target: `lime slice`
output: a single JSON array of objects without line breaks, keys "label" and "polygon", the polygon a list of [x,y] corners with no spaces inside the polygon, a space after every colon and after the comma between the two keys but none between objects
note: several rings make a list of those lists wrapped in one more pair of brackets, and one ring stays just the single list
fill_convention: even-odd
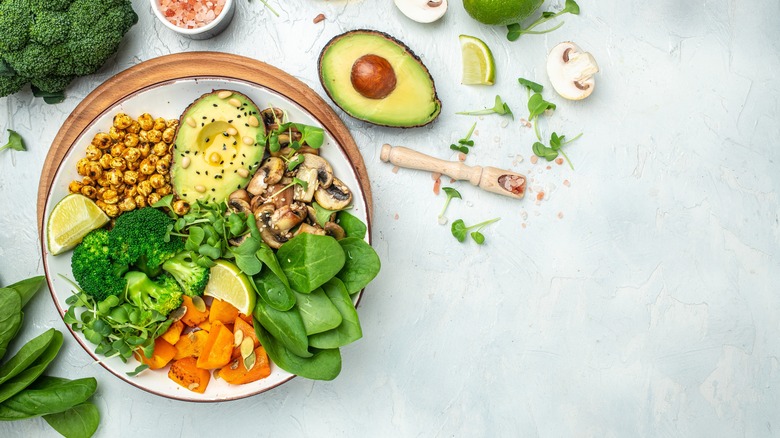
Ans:
[{"label": "lime slice", "polygon": [[217,260],[215,265],[210,269],[210,276],[203,295],[226,301],[237,308],[243,315],[251,315],[255,305],[255,293],[246,275],[235,265],[229,262],[222,260]]},{"label": "lime slice", "polygon": [[462,84],[471,85],[494,85],[495,68],[494,59],[490,48],[481,40],[475,37],[466,35],[460,35],[459,38],[461,46],[462,60]]},{"label": "lime slice", "polygon": [[69,194],[57,203],[49,216],[46,227],[47,231],[47,244],[51,255],[57,255],[73,248],[91,231],[101,227],[109,221],[109,217],[90,199],[80,194]]}]

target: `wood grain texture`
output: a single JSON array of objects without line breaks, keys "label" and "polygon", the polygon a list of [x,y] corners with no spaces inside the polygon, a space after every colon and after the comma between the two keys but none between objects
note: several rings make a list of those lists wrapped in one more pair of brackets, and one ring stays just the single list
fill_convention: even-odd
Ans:
[{"label": "wood grain texture", "polygon": [[[363,159],[349,131],[329,105],[312,89],[297,79],[277,68],[256,60],[236,55],[212,52],[189,52],[164,56],[146,61],[124,71],[109,79],[84,98],[65,121],[53,141],[44,163],[39,184],[37,200],[37,219],[40,235],[43,235],[46,198],[60,163],[82,133],[102,112],[140,90],[176,79],[209,77],[241,80],[268,88],[294,101],[304,108],[330,132],[349,158],[366,199],[369,228],[373,210],[369,178]],[[205,59],[209,62],[198,62]]]}]

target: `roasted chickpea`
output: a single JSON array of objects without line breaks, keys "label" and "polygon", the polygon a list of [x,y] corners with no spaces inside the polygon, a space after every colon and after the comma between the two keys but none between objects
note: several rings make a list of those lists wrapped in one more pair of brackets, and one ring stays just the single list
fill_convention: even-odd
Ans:
[{"label": "roasted chickpea", "polygon": [[161,132],[162,131],[167,127],[166,120],[163,118],[156,118],[154,121],[153,128],[151,128]]},{"label": "roasted chickpea", "polygon": [[156,203],[163,197],[156,193],[151,193],[147,198],[147,203],[148,201],[149,205],[152,205]]},{"label": "roasted chickpea", "polygon": [[175,139],[176,129],[174,128],[170,127],[165,129],[162,133],[162,139],[165,143],[169,144],[173,143],[174,137]]},{"label": "roasted chickpea", "polygon": [[123,193],[123,197],[128,198],[136,198],[134,197],[138,194],[137,190],[137,187],[134,185],[128,185],[125,189]]},{"label": "roasted chickpea", "polygon": [[163,176],[164,175],[155,174],[150,176],[149,181],[150,185],[155,189],[159,189],[164,186],[165,186],[165,180]]},{"label": "roasted chickpea", "polygon": [[157,164],[156,166],[156,170],[158,174],[164,175],[168,173],[169,172],[170,164],[170,159],[165,159],[169,157],[167,155],[164,159],[160,159]]},{"label": "roasted chickpea", "polygon": [[97,161],[102,157],[103,153],[98,147],[92,144],[90,144],[86,149],[86,158],[92,161]]},{"label": "roasted chickpea", "polygon": [[172,193],[172,189],[171,185],[167,184],[163,186],[155,190],[155,193],[157,193],[162,196],[166,196]]},{"label": "roasted chickpea", "polygon": [[125,133],[126,133],[124,129],[119,129],[113,126],[109,129],[108,135],[113,142],[120,141],[124,138]]},{"label": "roasted chickpea", "polygon": [[154,145],[152,151],[153,154],[159,157],[161,157],[167,154],[168,152],[168,144],[167,144],[163,142],[159,142]]},{"label": "roasted chickpea", "polygon": [[122,171],[118,169],[112,169],[106,173],[106,178],[109,184],[113,186],[119,185],[124,179],[124,175]]},{"label": "roasted chickpea", "polygon": [[125,184],[131,185],[135,185],[138,181],[138,171],[128,170],[124,172],[123,176],[123,180]]},{"label": "roasted chickpea", "polygon": [[146,158],[150,155],[151,151],[151,145],[148,143],[143,143],[138,146],[138,148],[141,154],[141,158]]},{"label": "roasted chickpea", "polygon": [[148,141],[148,131],[144,130],[142,130],[138,133],[139,143],[147,143]]},{"label": "roasted chickpea", "polygon": [[153,190],[153,188],[150,182],[151,181],[143,181],[139,183],[138,183],[136,187],[139,194],[144,196],[148,196]]},{"label": "roasted chickpea", "polygon": [[110,183],[107,177],[108,172],[104,172],[104,174],[97,180],[97,184],[101,187],[106,187],[110,186]]},{"label": "roasted chickpea", "polygon": [[96,199],[99,200],[103,201],[104,195],[107,190],[111,190],[107,187],[98,187],[96,193]]},{"label": "roasted chickpea", "polygon": [[149,131],[148,131],[146,136],[148,142],[153,144],[162,141],[162,131],[154,129]]},{"label": "roasted chickpea", "polygon": [[135,147],[129,147],[123,152],[122,157],[127,162],[134,162],[138,161],[141,157],[141,153],[139,149]]},{"label": "roasted chickpea", "polygon": [[129,133],[124,137],[124,145],[128,148],[132,148],[136,147],[139,143],[139,137],[137,134]]},{"label": "roasted chickpea", "polygon": [[130,125],[125,129],[129,133],[135,134],[137,135],[140,131],[140,125],[137,121],[133,120]]},{"label": "roasted chickpea", "polygon": [[122,154],[126,148],[125,147],[123,143],[116,143],[111,147],[110,152],[113,157],[121,157]]},{"label": "roasted chickpea", "polygon": [[69,192],[72,193],[80,193],[82,188],[84,185],[79,181],[72,181],[69,185]]},{"label": "roasted chickpea", "polygon": [[103,169],[99,162],[92,161],[87,166],[87,175],[97,181],[101,176],[103,172]]},{"label": "roasted chickpea", "polygon": [[108,204],[105,209],[104,211],[108,216],[113,218],[117,217],[120,213],[120,211],[117,205]]},{"label": "roasted chickpea", "polygon": [[80,174],[78,175],[87,176],[88,172],[88,165],[90,164],[90,160],[86,158],[81,158],[83,159],[78,160],[76,165],[77,171]]},{"label": "roasted chickpea", "polygon": [[84,185],[81,189],[81,194],[91,199],[95,199],[97,191],[95,187],[87,185]]},{"label": "roasted chickpea", "polygon": [[112,143],[112,139],[110,135],[106,133],[100,132],[95,135],[92,140],[91,144],[102,150],[108,149]]},{"label": "roasted chickpea", "polygon": [[113,160],[113,156],[110,154],[106,154],[102,155],[99,161],[104,170],[110,169],[111,165],[111,161]]},{"label": "roasted chickpea", "polygon": [[151,115],[147,113],[144,113],[138,117],[138,122],[140,126],[141,129],[146,131],[151,130],[154,124],[154,120]]},{"label": "roasted chickpea", "polygon": [[97,199],[95,202],[98,207],[102,210],[105,211],[108,204],[107,204],[101,199]]},{"label": "roasted chickpea", "polygon": [[138,161],[130,162],[127,163],[127,170],[131,170],[136,171],[139,169],[141,161],[139,159]]},{"label": "roasted chickpea", "polygon": [[150,157],[142,161],[139,167],[139,171],[143,174],[147,175],[151,175],[155,173],[156,169],[154,164],[152,164],[150,160],[151,156]]},{"label": "roasted chickpea", "polygon": [[131,117],[124,113],[119,113],[114,116],[113,125],[115,128],[124,130],[132,124],[133,120]]},{"label": "roasted chickpea", "polygon": [[119,200],[117,191],[112,189],[104,189],[103,194],[102,198],[105,203],[109,204],[116,204]]},{"label": "roasted chickpea", "polygon": [[174,128],[174,129],[178,127],[179,121],[178,119],[168,119],[166,122],[166,127],[169,128]]},{"label": "roasted chickpea", "polygon": [[95,184],[95,180],[94,180],[88,176],[84,176],[82,179],[82,184],[85,186],[94,186]]},{"label": "roasted chickpea", "polygon": [[111,164],[111,168],[114,169],[122,170],[126,169],[126,164],[125,160],[120,157],[116,157],[112,159]]},{"label": "roasted chickpea", "polygon": [[189,204],[186,201],[182,200],[178,200],[173,203],[173,210],[177,215],[182,216],[188,213],[190,208]]},{"label": "roasted chickpea", "polygon": [[147,206],[147,201],[145,196],[140,194],[139,194],[134,197],[134,198],[137,208],[142,208]]},{"label": "roasted chickpea", "polygon": [[136,203],[134,199],[132,198],[124,198],[118,205],[120,210],[124,212],[131,211],[135,209],[136,207]]}]

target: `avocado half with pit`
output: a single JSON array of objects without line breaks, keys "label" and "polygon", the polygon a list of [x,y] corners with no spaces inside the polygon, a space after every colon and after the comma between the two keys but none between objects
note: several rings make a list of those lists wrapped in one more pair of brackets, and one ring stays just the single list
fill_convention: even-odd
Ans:
[{"label": "avocado half with pit", "polygon": [[265,146],[266,132],[258,108],[247,96],[232,90],[216,90],[200,97],[187,108],[181,116],[174,141],[173,160],[170,172],[174,191],[179,198],[193,205],[197,200],[206,203],[222,203],[235,190],[245,188],[262,161]]},{"label": "avocado half with pit", "polygon": [[428,70],[418,57],[403,43],[382,32],[361,29],[347,32],[332,39],[323,49],[319,58],[319,74],[322,85],[334,103],[352,117],[379,125],[393,127],[414,127],[426,125],[436,119],[441,110],[441,102],[438,98],[433,79]]}]

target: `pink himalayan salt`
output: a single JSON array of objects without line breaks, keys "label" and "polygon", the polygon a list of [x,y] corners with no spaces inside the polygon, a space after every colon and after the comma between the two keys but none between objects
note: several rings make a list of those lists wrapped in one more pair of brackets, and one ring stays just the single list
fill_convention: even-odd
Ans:
[{"label": "pink himalayan salt", "polygon": [[159,0],[160,9],[163,15],[175,26],[187,29],[199,28],[205,26],[214,20],[222,11],[225,5],[225,0]]}]

